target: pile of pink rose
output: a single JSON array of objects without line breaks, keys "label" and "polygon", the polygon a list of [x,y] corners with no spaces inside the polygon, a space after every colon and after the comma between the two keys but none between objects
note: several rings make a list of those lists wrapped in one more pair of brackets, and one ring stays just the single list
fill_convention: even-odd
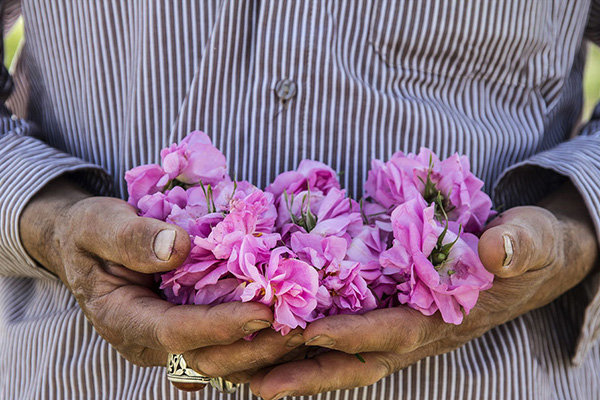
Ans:
[{"label": "pile of pink rose", "polygon": [[335,171],[319,162],[304,159],[296,170],[282,173],[264,191],[245,181],[234,181],[228,175],[226,158],[202,131],[194,131],[182,141],[160,151],[161,164],[142,165],[125,173],[130,203],[137,208],[140,216],[158,219],[180,226],[189,233],[193,245],[185,264],[160,276],[160,287],[166,299],[174,303],[214,305],[231,301],[258,302],[271,306],[275,314],[273,328],[283,334],[322,317],[339,314],[355,314],[405,304],[427,315],[440,311],[444,321],[458,325],[475,305],[480,291],[491,287],[493,275],[485,270],[477,254],[478,235],[493,212],[490,198],[481,190],[484,183],[471,173],[468,158],[456,154],[442,161],[431,151],[424,148],[417,154],[395,153],[387,163],[374,159],[365,184],[365,198],[357,203],[341,188]]}]

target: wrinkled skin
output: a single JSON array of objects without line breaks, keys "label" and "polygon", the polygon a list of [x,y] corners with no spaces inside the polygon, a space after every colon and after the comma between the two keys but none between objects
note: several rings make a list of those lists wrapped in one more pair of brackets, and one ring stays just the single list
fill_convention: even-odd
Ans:
[{"label": "wrinkled skin", "polygon": [[[101,335],[127,359],[138,365],[165,365],[167,352],[183,352],[188,364],[205,375],[225,377],[236,382],[250,381],[253,392],[267,399],[280,398],[287,394],[307,395],[331,390],[369,385],[386,376],[426,357],[451,351],[496,326],[550,302],[582,280],[596,264],[597,248],[593,227],[585,206],[574,188],[568,185],[536,207],[518,207],[502,213],[486,228],[479,245],[479,253],[485,267],[497,276],[491,289],[482,293],[478,303],[460,326],[444,324],[438,314],[428,318],[407,307],[373,311],[362,315],[338,315],[315,321],[305,331],[295,330],[285,337],[269,329],[262,329],[251,342],[240,339],[249,333],[266,327],[272,320],[272,312],[264,305],[234,303],[215,306],[175,306],[160,299],[155,293],[151,273],[169,270],[182,263],[189,249],[188,237],[178,228],[171,256],[167,261],[160,261],[152,251],[154,239],[160,230],[174,228],[159,221],[137,217],[133,209],[122,201],[110,198],[91,197],[64,179],[51,183],[27,205],[20,222],[21,239],[29,254],[63,281],[75,296],[86,316]],[[514,254],[510,263],[505,265],[504,235],[510,235]],[[305,344],[333,350],[305,359]],[[361,363],[353,353],[360,353],[367,363]]]},{"label": "wrinkled skin", "polygon": [[[165,366],[168,352],[183,353],[188,365],[209,376],[231,376],[239,381],[249,379],[250,374],[244,371],[270,365],[304,342],[299,331],[292,331],[287,337],[268,329],[274,317],[268,307],[257,303],[229,303],[212,307],[199,305],[174,305],[160,298],[155,291],[154,273],[171,270],[184,262],[190,248],[189,236],[183,229],[154,219],[138,217],[132,207],[122,200],[105,197],[92,197],[65,179],[61,178],[49,184],[29,202],[22,215],[19,228],[22,241],[28,253],[50,272],[58,276],[75,297],[84,313],[99,334],[113,346],[123,357],[140,366]],[[154,251],[160,232],[165,230],[176,231],[171,252]],[[242,337],[261,330],[252,342],[244,341]],[[155,254],[162,254],[162,259]]]},{"label": "wrinkled skin", "polygon": [[[460,325],[445,324],[438,314],[428,317],[406,307],[377,310],[361,315],[341,315],[324,318],[309,325],[303,333],[307,345],[324,347],[333,350],[310,359],[293,361],[256,373],[251,380],[251,390],[266,399],[278,399],[286,395],[308,395],[328,391],[369,385],[426,357],[446,353],[483,334],[490,329],[531,310],[544,306],[581,281],[595,267],[598,253],[594,229],[585,205],[573,186],[567,185],[536,207],[532,206],[513,208],[501,214],[488,225],[479,243],[479,254],[485,267],[496,275],[493,287],[487,291],[481,292],[479,301]],[[505,238],[508,234],[513,252],[512,258],[505,253]],[[360,362],[354,353],[360,353],[366,362]]]}]

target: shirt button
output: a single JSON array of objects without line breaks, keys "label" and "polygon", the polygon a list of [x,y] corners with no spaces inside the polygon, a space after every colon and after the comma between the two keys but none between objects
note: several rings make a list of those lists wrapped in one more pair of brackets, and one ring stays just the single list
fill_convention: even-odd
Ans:
[{"label": "shirt button", "polygon": [[289,79],[283,79],[276,84],[275,91],[277,96],[283,100],[288,100],[292,98],[296,95],[297,89],[297,84],[293,81]]}]

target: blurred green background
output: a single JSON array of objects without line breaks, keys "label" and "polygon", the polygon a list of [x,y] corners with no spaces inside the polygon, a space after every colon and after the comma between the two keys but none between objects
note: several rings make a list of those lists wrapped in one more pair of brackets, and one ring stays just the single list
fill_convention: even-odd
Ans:
[{"label": "blurred green background", "polygon": [[4,42],[5,50],[4,65],[9,68],[16,53],[20,43],[23,36],[23,21],[20,17],[7,35],[5,35]]},{"label": "blurred green background", "polygon": [[[586,121],[590,116],[595,104],[600,100],[600,48],[590,45],[589,48],[588,59],[584,76],[584,92],[585,100],[583,116],[583,121]],[[21,17],[5,38],[5,58],[4,63],[9,68],[13,59],[19,48],[19,44],[23,35],[23,22]]]},{"label": "blurred green background", "polygon": [[588,48],[588,58],[584,75],[584,89],[585,101],[584,112],[583,116],[585,122],[589,118],[594,107],[597,102],[600,101],[600,48],[591,44]]}]

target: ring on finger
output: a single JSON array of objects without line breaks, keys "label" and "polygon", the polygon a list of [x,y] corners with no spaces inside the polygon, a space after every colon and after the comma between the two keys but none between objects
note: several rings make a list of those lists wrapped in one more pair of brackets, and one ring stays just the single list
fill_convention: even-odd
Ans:
[{"label": "ring on finger", "polygon": [[168,355],[167,368],[167,379],[171,382],[190,384],[206,384],[210,383],[211,378],[198,373],[193,369],[188,367],[186,362],[182,354],[175,354],[171,353]]},{"label": "ring on finger", "polygon": [[182,354],[175,354],[171,353],[168,355],[167,368],[167,379],[176,386],[180,386],[177,384],[182,384],[186,386],[179,387],[185,390],[200,390],[207,384],[209,384],[220,392],[227,393],[232,393],[236,391],[239,385],[231,382],[219,377],[213,378],[203,375],[188,367],[186,362]]}]

